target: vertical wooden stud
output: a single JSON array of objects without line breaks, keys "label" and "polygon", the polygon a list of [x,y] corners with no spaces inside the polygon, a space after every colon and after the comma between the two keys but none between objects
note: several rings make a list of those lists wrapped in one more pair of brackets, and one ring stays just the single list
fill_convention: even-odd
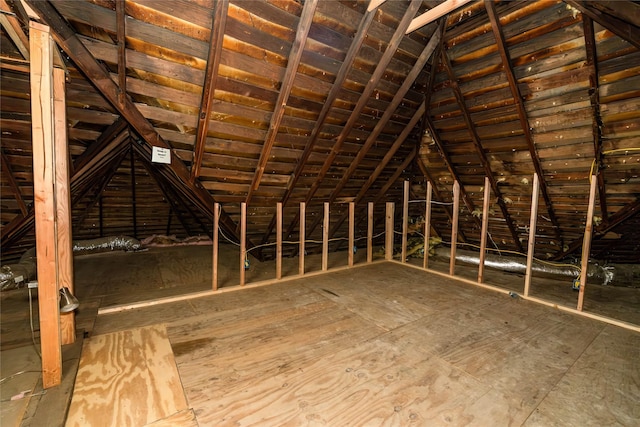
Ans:
[{"label": "vertical wooden stud", "polygon": [[[580,283],[577,310],[582,311],[584,303],[584,296],[587,280],[588,266],[593,228],[593,218],[597,184],[597,176],[593,175],[591,178],[590,194],[586,221],[586,225],[583,240],[581,266]],[[604,195],[600,195],[600,197],[604,197]]]},{"label": "vertical wooden stud", "polygon": [[62,366],[58,284],[56,271],[57,267],[56,253],[57,249],[57,240],[55,230],[56,209],[54,199],[55,162],[54,135],[53,86],[52,82],[53,54],[54,45],[47,26],[30,21],[30,70],[34,188],[37,269],[38,281],[38,296],[41,346],[43,387],[47,388],[61,384]]},{"label": "vertical wooden stud", "polygon": [[322,271],[327,271],[328,267],[328,257],[329,223],[330,225],[329,216],[330,212],[329,203],[325,201],[324,206],[324,211],[323,234],[323,240],[322,263]]},{"label": "vertical wooden stud", "polygon": [[213,220],[213,256],[212,265],[213,271],[212,278],[213,276],[212,282],[213,280],[212,286],[214,291],[218,290],[218,268],[219,246],[219,226],[220,206],[218,202],[214,203]]},{"label": "vertical wooden stud", "polygon": [[277,215],[276,238],[276,279],[282,279],[282,226],[283,206],[281,202],[277,202],[277,210],[276,217]]},{"label": "vertical wooden stud", "polygon": [[[58,261],[58,271],[57,275],[59,288],[67,287],[73,294],[74,290],[71,212],[69,158],[67,135],[66,106],[65,77],[65,70],[58,68],[53,68],[54,119],[55,161],[55,187],[57,251]],[[63,345],[74,343],[76,338],[75,313],[71,311],[60,315],[61,341]]]},{"label": "vertical wooden stud", "polygon": [[450,266],[449,271],[449,275],[454,275],[455,271],[455,261],[457,245],[458,227],[459,215],[460,193],[460,186],[458,181],[455,181],[453,187],[453,217],[452,221],[451,242]]},{"label": "vertical wooden stud", "polygon": [[393,260],[394,230],[394,202],[387,202],[386,205],[385,230],[385,260]]},{"label": "vertical wooden stud", "polygon": [[304,276],[305,270],[305,243],[306,235],[305,237],[306,229],[305,231],[306,219],[306,202],[300,202],[300,211],[299,240],[299,274]]},{"label": "vertical wooden stud", "polygon": [[349,242],[348,259],[348,266],[350,267],[354,265],[354,258],[355,236],[354,226],[355,224],[355,202],[350,202],[348,207],[349,211],[349,237],[348,244]]},{"label": "vertical wooden stud", "polygon": [[482,215],[481,238],[480,253],[478,273],[478,283],[483,283],[484,277],[484,273],[488,232],[489,209],[491,190],[490,182],[488,177],[485,177],[484,186],[483,211]]},{"label": "vertical wooden stud", "polygon": [[247,258],[246,243],[246,203],[242,202],[241,205],[241,214],[240,225],[241,229],[240,234],[240,286],[245,286],[245,259]]},{"label": "vertical wooden stud", "polygon": [[373,258],[373,230],[374,224],[373,220],[374,208],[374,203],[369,201],[368,206],[368,213],[367,218],[368,216],[367,233],[367,263],[371,263]]},{"label": "vertical wooden stud", "polygon": [[408,214],[410,181],[406,180],[405,179],[403,189],[403,212],[402,235],[401,262],[406,263],[407,244],[408,224]]},{"label": "vertical wooden stud", "polygon": [[530,287],[532,275],[532,267],[535,248],[535,237],[537,225],[537,220],[539,200],[539,179],[537,173],[534,173],[533,182],[533,186],[531,203],[530,222],[529,237],[527,251],[527,260],[525,276],[524,293],[525,296],[529,296]]},{"label": "vertical wooden stud", "polygon": [[427,181],[426,194],[425,218],[424,241],[424,249],[423,268],[428,268],[430,241],[431,217],[432,188],[431,182]]}]

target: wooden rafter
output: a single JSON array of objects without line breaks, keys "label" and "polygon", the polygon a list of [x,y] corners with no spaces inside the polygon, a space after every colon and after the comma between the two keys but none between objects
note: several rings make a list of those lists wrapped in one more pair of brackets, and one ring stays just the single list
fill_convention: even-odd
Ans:
[{"label": "wooden rafter", "polygon": [[410,26],[407,28],[406,33],[410,33],[428,24],[466,4],[474,0],[446,0],[423,14],[413,19]]},{"label": "wooden rafter", "polygon": [[[420,73],[440,42],[440,37],[442,32],[440,27],[435,32],[410,71],[399,89],[398,89],[391,102],[387,107],[381,118],[380,118],[353,160],[336,187],[331,193],[329,197],[329,203],[333,203],[367,154],[369,150],[374,144],[386,125],[388,124],[396,110]],[[414,125],[408,131],[412,130],[420,118],[414,116],[411,122]],[[424,115],[426,105],[422,104],[419,109]],[[308,233],[313,232],[314,227],[312,226]]]},{"label": "wooden rafter", "polygon": [[501,210],[503,216],[512,236],[515,246],[520,252],[524,252],[519,236],[509,212],[504,201],[496,180],[491,169],[489,162],[485,153],[468,109],[466,105],[465,100],[454,73],[451,63],[446,53],[443,49],[442,56],[442,62],[445,66],[454,93],[471,137],[474,147],[479,157],[484,170],[485,174],[489,179],[493,193],[497,198],[497,203]]},{"label": "wooden rafter", "polygon": [[254,191],[258,189],[274,143],[279,130],[280,124],[284,115],[289,96],[291,92],[305,44],[312,22],[318,0],[308,0],[304,2],[303,10],[299,21],[294,42],[289,56],[286,70],[281,87],[271,119],[269,128],[261,152],[251,185],[248,191],[245,203],[249,205]]},{"label": "wooden rafter", "polygon": [[[118,147],[127,136],[123,134],[126,129],[126,122],[123,120],[117,120],[102,134],[100,138],[75,160],[70,181],[71,192],[74,196],[74,201],[80,195],[84,195],[83,189],[89,189],[87,183],[92,181],[97,173],[101,172],[103,167],[118,151]],[[22,217],[18,217],[2,228],[2,232],[0,238],[3,250],[24,235],[34,225],[34,212],[32,207],[26,216]]]},{"label": "wooden rafter", "polygon": [[525,137],[534,169],[539,178],[540,191],[542,195],[557,239],[561,240],[560,226],[550,197],[548,191],[540,159],[537,152],[531,131],[522,95],[518,86],[509,52],[507,48],[506,43],[501,24],[492,0],[485,0],[485,7],[488,14],[492,29],[503,64],[503,70],[507,77],[513,98],[516,104],[519,121]]},{"label": "wooden rafter", "polygon": [[[640,199],[636,199],[635,201],[630,203],[609,217],[609,223],[603,223],[599,226],[595,228],[592,240],[597,240],[601,238],[613,229],[628,219],[634,216],[640,212]],[[562,259],[568,255],[581,248],[583,244],[583,238],[580,237],[568,245],[567,250],[561,251],[553,257],[553,260],[558,260]]]},{"label": "wooden rafter", "polygon": [[370,0],[370,1],[367,8],[367,12],[370,12],[381,6],[386,0]]},{"label": "wooden rafter", "polygon": [[137,227],[137,209],[136,186],[136,179],[134,159],[134,149],[130,145],[130,178],[132,201],[132,219],[133,233],[133,237],[137,239],[138,238]]},{"label": "wooden rafter", "polygon": [[[299,179],[318,139],[322,128],[330,111],[333,104],[342,88],[343,83],[351,69],[354,61],[367,35],[368,30],[376,13],[375,11],[368,11],[364,15],[361,21],[338,73],[333,83],[321,110],[315,122],[314,126],[301,156],[296,165],[294,172],[288,182],[283,196],[281,202],[285,206]],[[267,241],[272,232],[276,222],[275,212],[263,238],[263,244]]]},{"label": "wooden rafter", "polygon": [[[461,180],[449,155],[445,148],[445,146],[441,140],[430,117],[426,116],[427,127],[442,159],[444,162],[454,182],[460,183],[460,192],[463,202],[469,211],[470,212],[475,211],[475,206],[473,202],[469,197]],[[479,228],[481,228],[481,222],[479,218],[473,215],[474,220]],[[433,190],[437,190],[437,182],[432,182]],[[453,220],[453,216],[450,214],[450,220]]]},{"label": "wooden rafter", "polygon": [[208,132],[218,73],[223,44],[228,7],[228,0],[217,0],[213,12],[213,26],[211,30],[208,57],[198,121],[190,179],[194,181],[199,175],[206,144],[206,140]]},{"label": "wooden rafter", "polygon": [[125,0],[116,0],[115,4],[116,14],[116,27],[118,51],[118,82],[119,90],[118,99],[121,104],[123,104],[127,94],[126,83],[126,31],[125,24],[126,20],[125,11]]},{"label": "wooden rafter", "polygon": [[[404,36],[405,31],[421,4],[421,0],[412,0],[390,41],[383,55],[380,59],[370,79],[369,79],[347,121],[343,127],[330,153],[327,157],[316,179],[307,194],[305,202],[310,203],[324,178],[328,172],[341,149],[344,142],[359,118],[371,95],[386,71],[387,67],[397,50]],[[285,236],[290,236],[298,221],[298,216],[291,223],[287,229]]]},{"label": "wooden rafter", "polygon": [[592,2],[575,0],[565,0],[566,3],[578,10],[583,14],[599,24],[619,37],[627,41],[640,50],[640,29],[635,25],[629,23],[617,17],[604,13],[593,5]]},{"label": "wooden rafter", "polygon": [[7,159],[3,148],[0,154],[1,158],[2,170],[6,175],[9,181],[9,184],[12,191],[17,202],[23,217],[28,214],[28,209],[24,200],[21,193],[20,188],[14,176],[9,163],[8,159]]},{"label": "wooden rafter", "polygon": [[608,222],[608,214],[606,192],[603,163],[602,142],[602,132],[603,124],[600,110],[599,87],[599,78],[597,56],[595,40],[594,28],[592,19],[587,16],[583,16],[583,28],[584,32],[586,56],[587,60],[586,65],[589,69],[589,93],[592,112],[592,134],[594,145],[594,157],[596,162],[597,168],[596,172],[601,215],[604,223]]},{"label": "wooden rafter", "polygon": [[11,10],[11,9],[6,0],[0,0],[0,23],[5,29],[5,30],[26,61],[30,59],[29,48],[29,41],[27,36],[21,27],[20,22]]},{"label": "wooden rafter", "polygon": [[[125,99],[124,104],[118,103],[118,87],[111,79],[109,73],[93,56],[76,35],[74,31],[65,20],[49,2],[41,1],[25,0],[51,28],[53,38],[57,43],[96,87],[99,91],[126,120],[142,139],[144,143],[144,148],[138,144],[134,144],[137,149],[149,157],[153,146],[171,149],[170,145],[160,136],[152,125],[129,99]],[[175,185],[180,186],[182,193],[188,196],[201,212],[212,218],[214,199],[198,180],[191,182],[189,170],[183,162],[174,155],[169,165],[158,166],[159,170],[165,177],[169,177]],[[227,213],[221,210],[220,222],[226,231],[238,238],[234,221],[229,217]],[[254,247],[253,243],[249,241],[247,246]]]}]

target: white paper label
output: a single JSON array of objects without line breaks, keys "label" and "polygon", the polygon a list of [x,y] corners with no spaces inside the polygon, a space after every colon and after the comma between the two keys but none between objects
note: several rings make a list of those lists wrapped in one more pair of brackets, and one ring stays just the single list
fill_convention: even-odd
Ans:
[{"label": "white paper label", "polygon": [[153,145],[152,154],[152,162],[154,163],[171,164],[171,153],[170,149],[154,146]]},{"label": "white paper label", "polygon": [[14,281],[15,283],[19,283],[23,281],[24,279],[22,275],[19,275],[14,277]]}]

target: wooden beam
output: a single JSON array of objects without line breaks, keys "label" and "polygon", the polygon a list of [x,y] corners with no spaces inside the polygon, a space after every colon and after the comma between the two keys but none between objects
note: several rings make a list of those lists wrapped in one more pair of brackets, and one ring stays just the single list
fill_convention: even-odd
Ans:
[{"label": "wooden beam", "polygon": [[535,247],[535,238],[537,225],[538,207],[540,185],[540,181],[537,174],[534,174],[533,183],[533,187],[531,203],[530,218],[529,234],[527,254],[527,259],[524,288],[524,295],[528,297],[530,292],[530,288],[532,276],[532,269]]},{"label": "wooden beam", "polygon": [[453,218],[451,232],[451,242],[450,261],[449,274],[453,276],[455,272],[456,252],[457,245],[458,227],[459,217],[460,195],[460,184],[456,180],[453,186]]},{"label": "wooden beam", "polygon": [[512,236],[516,249],[521,252],[524,252],[517,230],[509,213],[496,180],[491,169],[490,164],[485,153],[479,136],[472,120],[463,95],[455,75],[449,58],[444,50],[442,53],[442,60],[450,80],[453,91],[465,122],[472,139],[473,144],[483,167],[485,174],[489,179],[491,184],[492,190],[497,199],[497,203],[501,210],[503,216]]},{"label": "wooden beam", "polygon": [[370,1],[367,8],[367,12],[370,12],[381,6],[386,0],[370,0]]},{"label": "wooden beam", "polygon": [[[376,13],[374,12],[366,12],[361,20],[357,30],[337,75],[333,83],[312,130],[301,156],[296,165],[294,172],[288,182],[281,202],[286,206],[291,194],[299,179],[318,139],[322,128],[330,111],[333,104],[342,88],[343,83],[351,69],[354,61],[367,35],[368,29],[371,24]],[[275,214],[271,220],[266,232],[263,237],[262,243],[265,243],[269,238],[275,224]],[[291,232],[287,231],[287,237],[290,237]]]},{"label": "wooden beam", "polygon": [[[74,31],[65,20],[49,2],[29,0],[25,0],[51,28],[53,38],[58,44],[101,93],[124,118],[142,139],[143,145],[136,144],[137,152],[150,158],[153,146],[171,149],[170,145],[158,134],[153,126],[128,98],[122,106],[118,100],[118,86],[111,78],[109,73],[92,55],[76,35]],[[172,155],[170,165],[157,165],[159,172],[193,203],[207,217],[212,218],[214,199],[198,180],[190,182],[190,172],[186,166],[177,156]],[[228,233],[239,239],[236,224],[221,208],[220,224]],[[248,247],[254,247],[253,242],[247,241]],[[259,258],[259,254],[254,254]]]},{"label": "wooden beam", "polygon": [[127,95],[126,82],[126,31],[125,0],[115,0],[116,16],[116,34],[118,49],[118,84],[119,88],[118,99],[123,106]]},{"label": "wooden beam", "polygon": [[405,34],[408,34],[428,24],[468,3],[473,0],[446,0],[423,14],[415,18],[407,29]]},{"label": "wooden beam", "polygon": [[[329,197],[329,202],[333,203],[366,156],[371,147],[376,143],[379,136],[390,121],[394,113],[417,78],[422,71],[427,62],[440,43],[442,32],[442,28],[436,30],[425,47],[401,86],[396,92],[392,100],[387,107],[381,118],[377,121],[375,127],[368,136],[365,142],[360,148],[355,158],[351,161],[349,166],[336,187],[331,193]],[[423,108],[421,104],[419,110]],[[314,227],[312,225],[311,233]]]},{"label": "wooden beam", "polygon": [[[71,208],[69,161],[70,157],[68,147],[66,111],[65,71],[59,68],[53,68],[53,95],[54,133],[55,181],[54,188],[55,192],[53,196],[55,200],[56,214],[55,230],[56,236],[57,277],[57,285],[59,289],[66,287],[72,294],[74,290],[74,280]],[[75,313],[71,311],[60,315],[60,338],[63,345],[75,343],[76,336]]]},{"label": "wooden beam", "polygon": [[393,260],[394,238],[394,202],[386,202],[385,219],[385,260]]},{"label": "wooden beam", "polygon": [[355,225],[355,202],[350,202],[348,207],[349,221],[349,234],[348,241],[349,245],[348,254],[348,266],[354,266],[355,231],[354,227]]},{"label": "wooden beam", "polygon": [[137,214],[136,185],[135,170],[135,166],[134,151],[132,146],[130,149],[130,170],[131,184],[132,206],[132,221],[134,238],[138,239],[137,226]]},{"label": "wooden beam", "polygon": [[277,218],[276,253],[276,279],[282,279],[282,227],[283,207],[282,203],[278,202],[276,210],[277,210]]},{"label": "wooden beam", "polygon": [[578,312],[583,310],[585,290],[587,282],[588,264],[590,252],[593,229],[593,219],[595,200],[597,188],[597,184],[596,177],[592,175],[591,180],[590,191],[585,229],[583,239],[581,263],[581,268],[579,292],[577,307]]},{"label": "wooden beam", "polygon": [[594,28],[592,19],[587,16],[583,16],[583,27],[585,42],[585,48],[587,61],[585,65],[589,68],[589,95],[592,112],[592,134],[594,146],[594,157],[597,167],[596,171],[601,216],[604,223],[608,223],[608,213],[606,191],[603,162],[602,138],[602,133],[603,123],[600,109],[598,64]]},{"label": "wooden beam", "polygon": [[489,181],[487,177],[485,177],[484,184],[483,210],[482,217],[481,239],[480,250],[478,276],[478,283],[483,283],[484,277],[484,272],[486,253],[486,249],[488,233],[489,207],[491,190]]},{"label": "wooden beam", "polygon": [[[628,219],[636,215],[640,210],[640,198],[639,198],[624,207],[609,217],[609,222],[606,224],[602,224],[595,228],[595,233],[593,237],[593,241],[601,238],[616,227]],[[583,238],[579,238],[568,245],[568,249],[560,252],[551,259],[558,260],[562,259],[568,255],[581,248],[584,242]]]},{"label": "wooden beam", "polygon": [[328,229],[329,231],[330,217],[329,219],[330,211],[330,207],[329,203],[325,202],[324,205],[324,214],[323,216],[324,220],[323,224],[322,255],[322,271],[327,271],[328,267],[328,258],[329,234]]},{"label": "wooden beam", "polygon": [[219,220],[218,220],[220,205],[216,202],[214,205],[213,232],[212,239],[213,252],[212,257],[212,287],[215,292],[218,288],[218,271],[219,249]]},{"label": "wooden beam", "polygon": [[552,201],[548,193],[541,162],[536,149],[523,99],[513,68],[513,64],[506,43],[501,24],[492,0],[485,0],[485,7],[487,11],[496,43],[502,60],[503,70],[506,74],[514,101],[515,101],[520,125],[523,131],[535,172],[539,178],[540,188],[549,218],[550,219],[557,239],[561,241],[561,234],[560,225],[554,210]]},{"label": "wooden beam", "polygon": [[35,22],[30,22],[30,38],[31,65],[30,72],[31,94],[34,196],[35,213],[39,316],[41,344],[42,374],[43,387],[48,388],[61,384],[62,366],[58,279],[57,275],[58,259],[56,228],[55,179],[56,162],[55,153],[55,136],[53,100],[53,52],[54,46],[48,27]]},{"label": "wooden beam", "polygon": [[28,210],[25,202],[23,198],[21,193],[20,188],[13,174],[7,158],[4,152],[4,147],[0,153],[2,169],[4,173],[7,176],[11,190],[13,193],[19,208],[21,212],[23,217],[27,216]]},{"label": "wooden beam", "polygon": [[19,20],[17,18],[13,13],[11,8],[5,0],[0,0],[0,23],[5,29],[9,37],[13,42],[25,60],[30,60],[29,45],[29,41],[27,36],[23,30]]},{"label": "wooden beam", "polygon": [[213,26],[210,33],[209,50],[199,114],[190,178],[192,182],[199,177],[202,161],[204,154],[216,87],[220,60],[223,48],[223,43],[228,7],[228,0],[216,0],[213,12]]},{"label": "wooden beam", "polygon": [[368,205],[367,218],[367,263],[371,263],[373,258],[373,232],[374,220],[373,222],[374,214],[374,203],[370,202],[369,201]]},{"label": "wooden beam", "polygon": [[424,238],[423,251],[423,267],[424,269],[428,268],[429,253],[430,245],[431,214],[432,190],[432,185],[430,181],[427,181],[426,189],[425,212]]},{"label": "wooden beam", "polygon": [[[417,11],[421,3],[421,0],[411,0],[411,2],[385,50],[367,84],[363,90],[347,121],[343,127],[330,153],[327,157],[316,179],[309,190],[305,202],[310,203],[341,149],[344,142],[359,118],[362,111],[368,102],[372,94],[379,82],[387,71],[387,67],[395,54],[404,36],[404,31]],[[289,227],[286,234],[290,235],[295,225],[295,220]]]},{"label": "wooden beam", "polygon": [[570,0],[565,0],[565,2],[579,11],[583,14],[596,22],[619,37],[635,46],[636,48],[640,49],[640,32],[637,26],[609,14],[604,13],[588,1]]},{"label": "wooden beam", "polygon": [[408,224],[409,208],[409,190],[410,182],[406,179],[403,184],[403,207],[402,228],[401,259],[401,263],[406,263],[407,241]]},{"label": "wooden beam", "polygon": [[306,205],[304,202],[300,202],[299,209],[300,224],[299,227],[299,274],[304,276],[305,270],[305,244],[306,234],[305,230],[306,214]]},{"label": "wooden beam", "polygon": [[240,228],[240,278],[239,285],[244,287],[245,283],[245,261],[247,260],[246,241],[246,204],[241,202]]},{"label": "wooden beam", "polygon": [[287,66],[270,124],[267,134],[256,168],[252,182],[247,194],[246,203],[249,203],[254,192],[258,189],[274,143],[279,130],[280,124],[284,115],[286,106],[296,77],[297,71],[314,15],[318,0],[305,0],[301,16],[298,25],[295,38],[289,56]]}]

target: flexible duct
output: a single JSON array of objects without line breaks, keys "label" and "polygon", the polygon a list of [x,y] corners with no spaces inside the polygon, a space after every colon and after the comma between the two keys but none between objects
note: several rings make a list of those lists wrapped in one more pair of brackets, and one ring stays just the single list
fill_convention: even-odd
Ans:
[{"label": "flexible duct", "polygon": [[[580,276],[580,266],[568,264],[556,264],[546,263],[534,260],[532,264],[532,271],[537,274],[545,276],[556,277],[561,276],[573,279]],[[522,273],[526,273],[526,259],[491,254],[487,254],[485,258],[485,266],[509,272]],[[613,284],[616,274],[617,267],[609,266],[604,267],[597,264],[590,263],[588,266],[587,276],[591,283],[595,283],[603,285]],[[466,264],[475,265],[479,265],[479,253],[463,250],[456,250],[456,260]],[[436,256],[450,260],[450,249],[438,246],[435,250]]]},{"label": "flexible duct", "polygon": [[[18,263],[7,265],[0,267],[0,290],[3,291],[24,287],[27,282],[36,278],[37,273],[36,252],[35,246],[23,254]],[[97,252],[111,250],[117,250],[132,251],[140,248],[140,243],[137,239],[126,236],[118,236],[114,237],[107,237],[88,240],[73,241],[73,253],[81,253]]]}]

